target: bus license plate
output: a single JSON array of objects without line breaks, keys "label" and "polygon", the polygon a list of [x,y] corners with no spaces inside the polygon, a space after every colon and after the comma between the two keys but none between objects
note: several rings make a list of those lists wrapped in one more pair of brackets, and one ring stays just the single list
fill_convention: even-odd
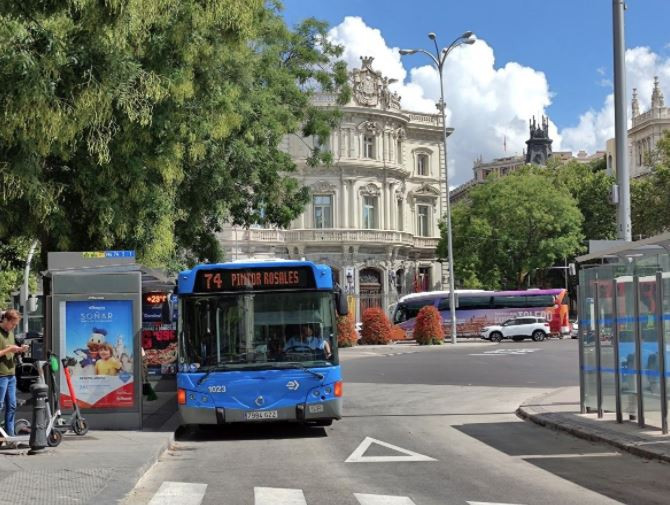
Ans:
[{"label": "bus license plate", "polygon": [[246,420],[253,420],[274,419],[278,418],[278,410],[268,410],[266,411],[256,411],[246,412],[245,415]]}]

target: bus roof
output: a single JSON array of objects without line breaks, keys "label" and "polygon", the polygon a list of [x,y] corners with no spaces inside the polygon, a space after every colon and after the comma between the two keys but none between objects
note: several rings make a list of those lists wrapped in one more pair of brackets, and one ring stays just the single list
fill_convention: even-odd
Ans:
[{"label": "bus roof", "polygon": [[[313,277],[309,284],[318,290],[332,290],[334,286],[331,268],[327,265],[317,264],[310,261],[298,260],[286,260],[276,259],[264,260],[251,259],[220,263],[210,263],[197,265],[193,269],[180,272],[177,279],[178,293],[183,294],[198,292],[206,292],[196,287],[196,279],[200,278],[199,273],[211,271],[222,273],[225,277],[225,272],[233,271],[250,272],[279,272],[286,268],[288,273],[291,269],[308,269]],[[243,289],[213,289],[208,291],[243,291]],[[275,289],[292,289],[291,285],[278,285]],[[264,290],[270,289],[265,285]],[[293,289],[302,289],[298,287]]]},{"label": "bus roof", "polygon": [[[497,291],[477,290],[459,289],[455,290],[456,295],[467,294],[489,296],[532,296],[553,295],[557,295],[564,291],[564,288],[556,288],[554,289],[539,289],[517,290]],[[427,292],[414,293],[403,296],[399,299],[399,303],[414,299],[434,299],[440,297],[447,297],[451,293],[448,291],[429,291]]]},{"label": "bus roof", "polygon": [[[401,302],[412,299],[427,298],[431,298],[443,296],[448,296],[451,291],[429,291],[425,292],[413,293],[405,295],[398,300]],[[492,293],[492,291],[478,290],[460,289],[456,289],[455,292],[457,294],[471,294]]]}]

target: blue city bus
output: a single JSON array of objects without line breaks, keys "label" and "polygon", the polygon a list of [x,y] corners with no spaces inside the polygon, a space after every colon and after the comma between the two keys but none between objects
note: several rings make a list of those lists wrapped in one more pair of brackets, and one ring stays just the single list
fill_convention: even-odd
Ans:
[{"label": "blue city bus", "polygon": [[342,384],[338,355],[336,314],[347,314],[346,296],[333,281],[332,268],[307,261],[271,260],[205,264],[180,273],[177,282],[178,308],[178,349],[177,400],[183,423],[187,425],[212,425],[243,422],[288,421],[326,426],[341,418]]}]

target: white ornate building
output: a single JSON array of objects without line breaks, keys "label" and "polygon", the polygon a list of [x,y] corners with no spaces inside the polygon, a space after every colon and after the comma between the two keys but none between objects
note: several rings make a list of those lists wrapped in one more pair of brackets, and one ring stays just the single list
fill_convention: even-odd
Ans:
[{"label": "white ornate building", "polygon": [[[655,77],[652,92],[651,109],[641,114],[637,93],[637,89],[633,89],[633,95],[631,105],[632,126],[628,131],[628,149],[630,177],[639,177],[649,173],[653,164],[653,157],[657,142],[662,138],[665,131],[670,129],[670,107],[664,106],[664,97],[659,85],[658,77]],[[614,175],[616,171],[616,149],[615,138],[607,141],[607,164],[609,173]]]},{"label": "white ornate building", "polygon": [[[288,229],[240,228],[231,227],[223,231],[220,237],[227,259],[256,258],[303,258],[332,266],[341,285],[357,295],[361,308],[371,305],[389,306],[399,295],[419,289],[424,290],[442,288],[448,268],[437,260],[436,249],[440,235],[438,224],[445,202],[443,174],[442,121],[438,114],[413,113],[401,109],[399,96],[387,87],[393,82],[372,69],[372,58],[362,58],[362,66],[351,73],[353,98],[342,110],[342,121],[332,132],[326,146],[333,154],[333,166],[310,168],[306,162],[313,140],[289,135],[283,141],[283,150],[291,154],[298,168],[296,177],[311,190],[311,200],[305,211]],[[317,103],[327,107],[335,105],[335,96],[323,94],[315,97]]]}]

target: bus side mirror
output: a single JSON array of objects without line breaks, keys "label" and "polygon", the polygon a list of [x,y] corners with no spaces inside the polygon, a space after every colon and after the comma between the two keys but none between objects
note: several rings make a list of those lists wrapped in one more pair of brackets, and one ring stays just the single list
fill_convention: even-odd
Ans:
[{"label": "bus side mirror", "polygon": [[336,309],[338,316],[344,316],[348,314],[348,305],[346,293],[337,285],[335,293]]}]

